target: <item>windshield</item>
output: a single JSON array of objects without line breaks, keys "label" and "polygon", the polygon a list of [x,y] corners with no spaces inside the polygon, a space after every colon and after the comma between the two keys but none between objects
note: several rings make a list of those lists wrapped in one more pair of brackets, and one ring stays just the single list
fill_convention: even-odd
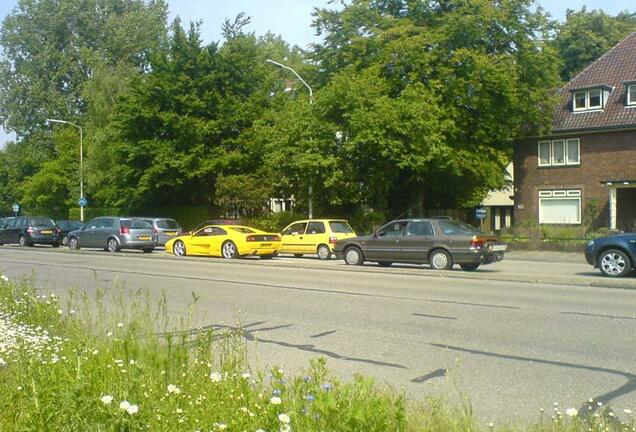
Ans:
[{"label": "windshield", "polygon": [[55,224],[51,219],[42,217],[35,217],[37,218],[32,218],[30,221],[30,225],[33,226],[49,227],[53,227],[56,225]]},{"label": "windshield", "polygon": [[156,224],[158,228],[165,229],[177,229],[181,227],[179,225],[175,220],[171,219],[161,219],[156,221]]},{"label": "windshield", "polygon": [[342,233],[347,234],[354,233],[354,231],[346,221],[330,221],[329,224],[330,228],[333,233]]},{"label": "windshield", "polygon": [[480,234],[481,232],[476,228],[464,223],[447,220],[439,220],[438,222],[439,226],[445,235],[471,235]]}]

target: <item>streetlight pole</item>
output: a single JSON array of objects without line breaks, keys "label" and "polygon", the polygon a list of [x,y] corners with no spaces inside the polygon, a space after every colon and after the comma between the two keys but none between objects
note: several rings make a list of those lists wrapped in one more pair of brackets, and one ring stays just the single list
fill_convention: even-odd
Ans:
[{"label": "streetlight pole", "polygon": [[[306,86],[309,91],[309,99],[310,105],[313,105],[313,90],[305,80],[292,68],[288,66],[270,59],[266,59],[266,62],[270,63],[274,65],[290,71]],[[313,219],[313,186],[310,184],[308,188],[308,215],[309,219]]]},{"label": "streetlight pole", "polygon": [[46,119],[47,124],[52,123],[66,124],[74,127],[78,129],[80,134],[80,167],[79,171],[80,185],[80,198],[79,202],[80,208],[80,219],[83,223],[84,219],[84,205],[83,182],[83,133],[82,128],[78,125],[74,123],[68,121],[56,119]]}]

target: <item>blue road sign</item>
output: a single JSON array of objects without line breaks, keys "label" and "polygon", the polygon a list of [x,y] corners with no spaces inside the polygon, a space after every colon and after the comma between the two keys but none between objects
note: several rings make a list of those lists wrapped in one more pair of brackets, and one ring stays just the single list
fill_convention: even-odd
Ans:
[{"label": "blue road sign", "polygon": [[475,217],[481,220],[485,218],[487,213],[486,209],[482,208],[477,208],[475,211]]},{"label": "blue road sign", "polygon": [[85,197],[81,197],[78,201],[78,203],[81,207],[85,207],[86,206],[88,202]]},{"label": "blue road sign", "polygon": [[20,205],[18,203],[14,203],[12,206],[12,209],[14,213],[18,213],[20,210]]}]

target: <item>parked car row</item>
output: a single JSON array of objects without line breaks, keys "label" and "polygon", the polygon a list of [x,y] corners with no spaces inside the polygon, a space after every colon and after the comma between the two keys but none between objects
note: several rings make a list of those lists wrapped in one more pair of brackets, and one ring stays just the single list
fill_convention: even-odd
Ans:
[{"label": "parked car row", "polygon": [[[17,244],[24,247],[36,244],[47,244],[56,248],[63,244],[72,249],[98,248],[113,252],[125,249],[138,249],[150,254],[157,246],[165,246],[165,251],[178,257],[193,255],[202,256],[213,256],[231,259],[247,256],[258,256],[263,259],[270,259],[280,254],[288,254],[296,256],[315,255],[322,260],[330,259],[334,255],[349,265],[360,265],[373,261],[381,266],[389,266],[395,263],[427,264],[438,270],[449,270],[456,264],[466,271],[475,271],[482,265],[501,261],[507,248],[496,236],[483,234],[472,226],[445,218],[393,220],[368,236],[358,236],[345,219],[312,219],[296,221],[284,228],[280,233],[266,232],[247,226],[204,221],[192,231],[185,233],[176,221],[170,218],[98,217],[86,223],[64,220],[55,221],[47,216],[32,217],[13,217],[0,219],[0,244]],[[624,277],[635,269],[636,257],[636,233],[624,233],[590,241],[584,251],[587,262],[600,270],[603,275],[611,277]]]}]

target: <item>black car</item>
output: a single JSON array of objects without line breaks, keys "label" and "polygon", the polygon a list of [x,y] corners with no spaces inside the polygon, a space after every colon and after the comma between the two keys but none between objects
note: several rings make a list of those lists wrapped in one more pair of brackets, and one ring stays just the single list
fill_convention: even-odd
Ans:
[{"label": "black car", "polygon": [[58,248],[60,244],[59,234],[60,230],[51,218],[42,216],[36,217],[16,217],[5,220],[3,228],[0,231],[0,244],[18,244],[21,246],[32,246],[35,244],[48,244]]},{"label": "black car", "polygon": [[622,277],[628,275],[634,268],[636,261],[636,233],[632,232],[609,236],[592,240],[586,245],[585,255],[587,262],[600,270],[603,275],[610,277]]},{"label": "black car", "polygon": [[60,241],[62,245],[67,246],[68,244],[68,235],[71,231],[80,230],[86,225],[83,222],[74,220],[59,220],[55,222],[60,230]]},{"label": "black car", "polygon": [[337,242],[334,251],[337,257],[343,259],[348,265],[361,265],[366,261],[376,262],[383,267],[397,262],[402,263],[430,264],[433,269],[442,270],[451,269],[455,263],[467,271],[475,271],[482,264],[488,264],[502,260],[507,246],[499,241],[497,236],[485,235],[472,226],[447,219],[406,219],[391,221],[371,235],[352,238]]}]

